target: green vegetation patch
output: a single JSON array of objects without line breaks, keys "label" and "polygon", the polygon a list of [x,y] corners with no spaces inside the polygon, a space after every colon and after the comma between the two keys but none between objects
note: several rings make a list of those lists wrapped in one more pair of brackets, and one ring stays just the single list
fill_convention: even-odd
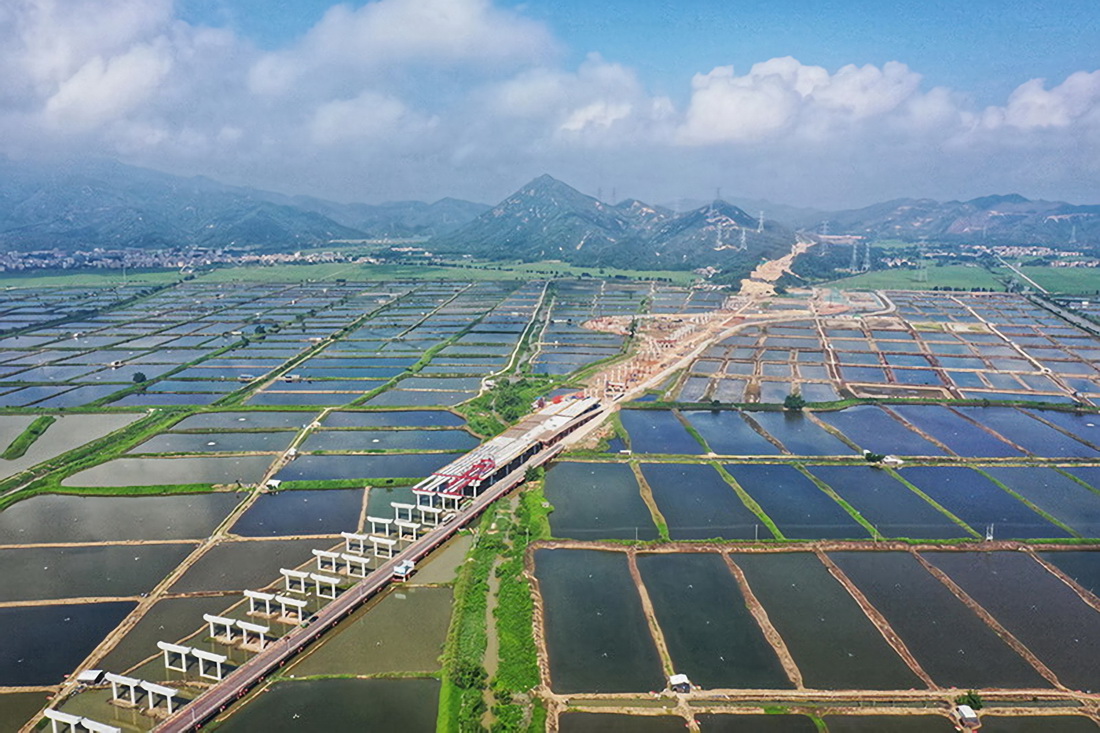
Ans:
[{"label": "green vegetation patch", "polygon": [[1003,291],[1004,287],[990,272],[977,266],[946,265],[929,267],[926,271],[928,278],[924,281],[919,281],[920,276],[917,270],[900,268],[874,271],[833,281],[828,285],[841,289],[884,289],[917,290],[952,289],[962,290],[985,289]]},{"label": "green vegetation patch", "polygon": [[13,460],[24,456],[29,448],[37,441],[56,420],[55,416],[45,415],[37,418],[18,436],[11,443],[0,456],[7,460]]}]

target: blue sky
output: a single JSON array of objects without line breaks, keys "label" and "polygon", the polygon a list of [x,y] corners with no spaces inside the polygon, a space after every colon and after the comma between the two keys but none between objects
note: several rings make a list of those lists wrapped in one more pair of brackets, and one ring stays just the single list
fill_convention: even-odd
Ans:
[{"label": "blue sky", "polygon": [[707,197],[718,185],[732,195],[827,207],[854,206],[894,197],[964,198],[1006,192],[1092,203],[1100,200],[1100,1],[1053,2],[806,0],[739,2],[617,0],[379,0],[342,5],[316,0],[10,0],[11,11],[0,14],[0,153],[22,156],[94,153],[181,174],[202,174],[232,183],[353,201],[454,196],[493,202],[545,172],[592,194],[601,189],[653,201]]}]

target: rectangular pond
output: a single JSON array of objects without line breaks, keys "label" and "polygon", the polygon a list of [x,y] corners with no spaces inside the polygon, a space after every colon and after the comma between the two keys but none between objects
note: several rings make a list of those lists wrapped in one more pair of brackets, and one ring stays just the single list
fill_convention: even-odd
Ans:
[{"label": "rectangular pond", "polygon": [[836,552],[829,555],[882,614],[924,669],[937,684],[965,688],[1042,688],[1050,685],[1030,665],[1004,642],[970,609],[957,598],[908,552]]},{"label": "rectangular pond", "polygon": [[755,411],[747,414],[749,418],[758,424],[768,433],[779,441],[793,455],[850,455],[856,451],[813,422],[800,411],[789,411],[775,412]]},{"label": "rectangular pond", "polygon": [[116,540],[163,540],[200,539],[209,535],[245,496],[232,491],[202,494],[120,497],[86,497],[62,494],[40,494],[21,501],[0,512],[0,544],[28,544],[58,542],[92,542]]},{"label": "rectangular pond", "polygon": [[311,481],[390,478],[418,478],[425,477],[456,459],[455,454],[389,454],[367,455],[302,455],[276,473],[278,480],[297,481]]},{"label": "rectangular pond", "polygon": [[1032,467],[989,467],[984,469],[992,477],[1086,537],[1100,537],[1100,495],[1052,468]]},{"label": "rectangular pond", "polygon": [[272,456],[268,455],[252,456],[213,456],[166,458],[118,458],[77,473],[61,482],[67,486],[108,487],[176,485],[199,484],[232,484],[237,482],[250,484],[258,482],[272,462]]},{"label": "rectangular pond", "polygon": [[322,430],[311,433],[299,448],[302,452],[319,451],[345,451],[358,452],[392,450],[452,451],[468,451],[480,444],[478,438],[463,430],[451,429],[403,429],[399,430]]},{"label": "rectangular pond", "polygon": [[1100,597],[1100,552],[1082,550],[1080,551],[1067,551],[1039,553],[1040,557],[1055,566],[1062,572],[1094,595]]},{"label": "rectangular pond", "polygon": [[937,405],[892,405],[889,409],[896,413],[915,426],[938,440],[959,456],[970,457],[1006,457],[1021,456],[1020,451],[946,407]]},{"label": "rectangular pond", "polygon": [[1037,456],[1046,457],[1097,457],[1100,452],[1037,420],[1022,411],[1007,407],[956,407],[958,411],[991,428],[1005,437]]},{"label": "rectangular pond", "polygon": [[739,539],[769,538],[770,531],[760,518],[746,506],[736,492],[712,466],[697,464],[641,464],[642,473],[650,487],[655,503],[666,521],[671,540],[708,539],[712,538]]},{"label": "rectangular pond", "polygon": [[337,543],[314,539],[292,540],[257,540],[224,542],[208,549],[168,590],[173,593],[186,593],[206,591],[239,591],[247,589],[256,590],[279,581],[280,593],[283,587],[279,569],[284,568],[295,568],[313,559],[311,549],[330,549]]},{"label": "rectangular pond", "polygon": [[623,426],[630,436],[631,449],[634,453],[699,455],[704,452],[703,446],[687,431],[674,412],[659,410],[636,410],[624,409],[618,413]]},{"label": "rectangular pond", "polygon": [[840,496],[851,505],[885,537],[904,538],[943,539],[970,537],[969,533],[945,514],[934,507],[887,472],[870,466],[808,466],[810,472],[826,483]]},{"label": "rectangular pond", "polygon": [[867,529],[861,525],[839,504],[793,465],[768,465],[732,464],[725,467],[748,494],[753,497],[786,537],[800,539],[851,538],[866,539],[869,535]]},{"label": "rectangular pond", "polygon": [[128,451],[129,454],[172,453],[239,453],[262,452],[282,452],[289,446],[296,434],[291,431],[265,432],[229,432],[207,433],[196,432],[176,433],[163,433],[154,436]]},{"label": "rectangular pond", "polygon": [[466,424],[462,417],[449,411],[433,410],[406,410],[402,411],[332,411],[322,421],[324,428],[369,428],[392,427],[460,427]]},{"label": "rectangular pond", "polygon": [[1069,536],[1063,529],[1049,522],[1036,512],[971,468],[959,466],[920,466],[901,469],[900,475],[983,536],[988,526],[994,524],[994,537],[1020,539],[1043,538],[1063,538]]},{"label": "rectangular pond", "polygon": [[658,537],[649,508],[642,499],[637,481],[631,468],[625,464],[565,462],[554,464],[545,475],[544,492],[546,500],[554,507],[549,519],[553,536],[576,539],[631,539],[652,540]]},{"label": "rectangular pond", "polygon": [[804,684],[809,688],[828,689],[911,689],[924,685],[887,642],[851,596],[814,554],[805,552],[779,553],[734,553],[732,558],[745,574],[748,584],[782,637],[802,675]]},{"label": "rectangular pond", "polygon": [[19,601],[135,596],[149,591],[196,548],[193,544],[178,543],[139,546],[109,545],[66,547],[36,547],[0,549],[0,576],[6,581],[0,588],[0,602]]},{"label": "rectangular pond", "polygon": [[682,413],[702,436],[712,451],[721,455],[776,455],[782,453],[777,447],[750,426],[739,411],[704,411],[690,410]]},{"label": "rectangular pond", "polygon": [[1100,612],[1088,605],[1067,585],[1026,554],[1013,552],[925,552],[924,557],[945,572],[1054,672],[1063,684],[1076,690],[1095,691],[1100,683],[1100,657],[1095,653],[1100,647]]},{"label": "rectangular pond", "polygon": [[945,454],[943,450],[903,425],[881,408],[873,405],[861,405],[837,411],[815,413],[816,417],[839,430],[864,450],[889,455],[920,456],[937,456]]},{"label": "rectangular pond", "polygon": [[624,553],[595,551],[542,549],[535,553],[536,574],[543,601],[545,633],[552,688],[558,693],[593,692],[640,692],[662,689],[665,685],[661,663]]},{"label": "rectangular pond", "polygon": [[706,688],[741,688],[760,689],[793,687],[775,651],[768,642],[749,609],[734,577],[720,554],[714,553],[638,554],[637,563],[676,671],[688,675],[693,684]]},{"label": "rectangular pond", "polygon": [[336,534],[342,532],[357,532],[363,508],[364,489],[329,489],[325,490],[297,490],[261,494],[255,501],[233,525],[230,531],[241,536],[270,536],[324,534]]}]

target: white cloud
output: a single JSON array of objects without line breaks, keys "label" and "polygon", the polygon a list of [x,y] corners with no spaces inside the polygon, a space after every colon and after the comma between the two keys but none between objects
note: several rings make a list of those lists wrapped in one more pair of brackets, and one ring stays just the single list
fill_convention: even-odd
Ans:
[{"label": "white cloud", "polygon": [[1061,84],[1048,90],[1043,79],[1033,79],[1023,84],[1012,93],[1004,107],[990,107],[985,111],[983,122],[986,127],[995,128],[1006,126],[1022,129],[1055,128],[1065,128],[1079,121],[1096,124],[1100,110],[1100,71],[1091,72],[1077,72],[1071,75]]},{"label": "white cloud", "polygon": [[263,94],[281,94],[292,90],[295,84],[318,73],[341,76],[382,70],[388,65],[414,63],[445,65],[461,64],[484,65],[533,61],[544,57],[554,47],[551,37],[544,27],[513,11],[496,7],[488,0],[376,0],[356,9],[346,5],[335,5],[294,47],[265,55],[249,71],[251,90]]},{"label": "white cloud", "polygon": [[327,146],[367,141],[385,142],[384,138],[392,138],[398,135],[406,137],[425,133],[434,123],[421,117],[410,110],[399,99],[367,91],[349,100],[335,100],[321,105],[314,114],[310,125],[311,139],[318,144]]}]

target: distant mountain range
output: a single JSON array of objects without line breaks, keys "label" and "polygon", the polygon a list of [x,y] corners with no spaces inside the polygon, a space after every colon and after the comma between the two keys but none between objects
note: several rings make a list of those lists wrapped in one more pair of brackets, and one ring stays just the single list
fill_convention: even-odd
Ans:
[{"label": "distant mountain range", "polygon": [[[829,212],[750,200],[696,202],[687,212],[682,201],[674,207],[653,205],[632,199],[611,204],[584,194],[547,175],[538,177],[495,206],[448,198],[432,203],[408,201],[379,204],[344,203],[225,185],[202,177],[185,178],[102,160],[63,164],[23,163],[0,157],[0,247],[7,250],[116,248],[243,247],[274,251],[322,246],[336,239],[421,238],[432,251],[490,258],[563,260],[576,264],[644,268],[690,268],[714,266],[735,278],[759,262],[788,250],[798,230],[818,234],[824,221],[830,234],[853,234],[880,239],[1039,244],[1071,249],[1100,245],[1100,207],[1030,200],[1018,195],[980,197],[966,202],[901,199],[852,210]],[[762,210],[770,215],[761,225],[756,214]]]},{"label": "distant mountain range", "polygon": [[427,246],[433,251],[530,260],[557,259],[580,265],[672,269],[715,266],[727,272],[747,273],[762,257],[771,257],[788,250],[796,237],[792,231],[773,221],[764,222],[763,229],[757,220],[731,204],[719,200],[682,214],[631,199],[612,205],[588,196],[545,174],[532,181],[466,225],[432,239]]}]

